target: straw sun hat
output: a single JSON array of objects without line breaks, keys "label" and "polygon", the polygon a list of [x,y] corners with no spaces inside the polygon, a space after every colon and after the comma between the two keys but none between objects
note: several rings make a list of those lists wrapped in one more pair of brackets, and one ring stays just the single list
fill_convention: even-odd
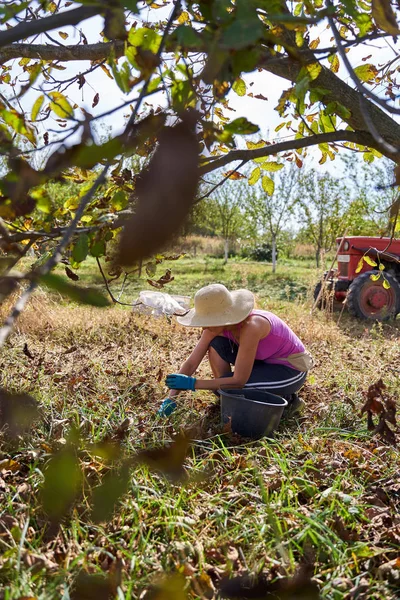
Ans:
[{"label": "straw sun hat", "polygon": [[189,311],[185,316],[178,317],[177,320],[181,325],[196,327],[208,327],[228,325],[233,325],[241,322],[248,316],[254,307],[254,296],[250,291],[243,289],[230,292],[223,284],[212,284],[202,288],[195,294],[194,301],[194,308]]}]

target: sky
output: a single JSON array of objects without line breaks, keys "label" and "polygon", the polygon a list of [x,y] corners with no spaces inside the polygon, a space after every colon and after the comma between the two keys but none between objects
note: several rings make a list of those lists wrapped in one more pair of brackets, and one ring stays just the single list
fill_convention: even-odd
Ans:
[{"label": "sky", "polygon": [[[293,134],[284,128],[276,135],[275,128],[281,121],[277,112],[272,110],[277,104],[283,90],[289,87],[290,83],[263,71],[243,75],[247,85],[247,91],[254,95],[261,94],[269,99],[267,101],[246,96],[240,97],[233,92],[228,95],[229,103],[236,113],[229,112],[229,116],[239,117],[244,116],[260,127],[260,136],[269,141],[279,138],[293,137]],[[69,87],[67,93],[68,99],[81,105],[91,114],[97,115],[138,96],[136,91],[127,96],[106,75],[100,68],[86,77],[87,82],[80,91],[76,84]],[[79,28],[81,28],[90,43],[98,42],[100,38],[99,34],[103,27],[103,18],[95,17],[83,22],[79,27],[66,27],[61,30],[69,36],[64,42],[56,30],[50,35],[59,42],[66,45],[79,42]],[[368,48],[352,50],[349,55],[353,67],[363,64],[362,59],[369,54],[373,55],[369,61],[382,64],[396,55],[387,43],[383,41]],[[127,107],[104,119],[96,128],[99,136],[114,136],[122,131],[126,120],[131,110]],[[64,63],[66,70],[54,72],[62,79],[67,79],[76,73],[83,72],[91,65],[87,62]],[[330,35],[324,23],[313,29],[313,38],[321,37],[321,44],[328,45]],[[171,6],[152,12],[147,10],[140,15],[145,19],[151,18],[152,14],[158,19],[168,18]],[[22,106],[29,114],[34,100],[40,92],[28,92],[22,100]],[[160,93],[145,101],[154,106],[165,105],[165,97]],[[345,68],[341,66],[338,75],[345,80],[350,81]],[[332,165],[329,160],[323,168],[337,172],[338,164]],[[22,70],[16,59],[13,63],[13,76]],[[92,109],[92,101],[97,92],[100,97],[98,105]],[[50,43],[43,34],[35,43]],[[140,27],[140,20],[136,17],[129,22],[137,21]],[[50,121],[45,121],[48,129]],[[57,125],[53,120],[53,127]],[[238,143],[243,145],[244,141]]]}]

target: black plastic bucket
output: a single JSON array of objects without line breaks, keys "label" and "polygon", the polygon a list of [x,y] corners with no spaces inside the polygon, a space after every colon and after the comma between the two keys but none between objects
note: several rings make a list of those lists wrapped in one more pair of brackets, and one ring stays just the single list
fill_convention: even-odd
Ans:
[{"label": "black plastic bucket", "polygon": [[241,389],[219,390],[221,398],[221,416],[222,424],[230,423],[232,431],[241,436],[256,439],[265,436],[270,436],[279,424],[284,410],[288,403],[283,397],[258,389],[251,389],[243,388]]}]

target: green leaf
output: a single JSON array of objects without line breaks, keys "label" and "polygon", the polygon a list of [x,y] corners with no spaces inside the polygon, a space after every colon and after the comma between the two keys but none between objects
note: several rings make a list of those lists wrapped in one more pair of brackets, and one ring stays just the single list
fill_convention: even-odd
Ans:
[{"label": "green leaf", "polygon": [[256,167],[252,172],[248,180],[249,185],[255,185],[259,179],[261,175],[261,171],[260,167]]},{"label": "green leaf", "polygon": [[128,199],[126,194],[123,190],[118,190],[113,196],[111,202],[111,204],[114,210],[118,211],[122,210],[126,207],[128,203]]},{"label": "green leaf", "polygon": [[378,72],[377,68],[372,64],[366,64],[358,66],[354,70],[354,72],[357,76],[362,82],[370,82],[374,81],[375,77],[377,76]]},{"label": "green leaf", "polygon": [[52,457],[44,473],[44,482],[42,492],[42,501],[44,509],[51,519],[57,520],[62,518],[71,508],[80,488],[82,476],[78,458],[72,449],[67,448]]},{"label": "green leaf", "polygon": [[197,98],[192,86],[188,80],[176,80],[172,83],[171,90],[171,95],[173,108],[178,112],[187,108],[191,106],[194,107],[196,103]]},{"label": "green leaf", "polygon": [[148,50],[155,54],[157,53],[160,46],[161,40],[161,36],[154,30],[147,27],[136,29],[132,28],[129,33],[128,40],[131,45],[135,47],[139,47],[143,50]]},{"label": "green leaf", "polygon": [[174,32],[174,36],[177,38],[178,44],[182,47],[186,49],[201,49],[203,46],[203,40],[200,34],[191,26],[179,25]]},{"label": "green leaf", "polygon": [[104,255],[106,250],[106,244],[104,240],[98,240],[91,245],[90,252],[91,256],[99,258],[100,257]]},{"label": "green leaf", "polygon": [[271,172],[275,172],[280,170],[285,166],[281,163],[280,163],[273,161],[267,161],[263,163],[262,162],[261,167],[262,169]]},{"label": "green leaf", "polygon": [[373,23],[371,18],[370,15],[364,12],[365,13],[359,13],[355,15],[354,19],[359,29],[359,33],[361,37],[365,35],[372,30],[373,26]]},{"label": "green leaf", "polygon": [[[322,132],[326,133],[328,132],[335,131],[336,121],[336,116],[331,114],[327,115],[326,116],[325,111],[321,111],[319,117],[319,124]],[[327,147],[326,150],[327,152]]]},{"label": "green leaf", "polygon": [[83,288],[75,286],[69,283],[65,278],[55,274],[50,273],[40,277],[39,281],[48,287],[54,290],[76,302],[90,305],[98,307],[106,307],[110,305],[109,300],[99,291],[93,288]]},{"label": "green leaf", "polygon": [[316,87],[312,87],[310,91],[310,102],[312,103],[317,102],[323,99],[326,95],[332,93],[330,92],[332,91],[325,88]]},{"label": "green leaf", "polygon": [[234,15],[235,19],[233,23],[227,26],[223,31],[220,44],[222,48],[229,49],[238,49],[253,45],[263,36],[263,26],[257,14],[255,7],[247,0],[237,0]]},{"label": "green leaf", "polygon": [[129,82],[130,74],[130,68],[128,63],[124,62],[120,70],[118,68],[116,62],[112,56],[110,56],[108,61],[112,71],[115,81],[120,89],[125,93],[128,93],[130,90]]},{"label": "green leaf", "polygon": [[63,94],[59,92],[52,92],[48,95],[52,98],[52,102],[50,102],[50,107],[56,115],[61,118],[66,119],[72,117],[74,112],[70,104]]},{"label": "green leaf", "polygon": [[93,490],[93,495],[92,500],[93,504],[92,511],[92,518],[95,523],[107,521],[111,519],[117,506],[118,502],[128,489],[129,479],[130,473],[129,464],[125,464],[119,471],[112,470],[104,476],[101,484]]},{"label": "green leaf", "polygon": [[370,163],[374,162],[375,158],[374,154],[371,152],[364,152],[363,154],[363,158],[364,162],[369,163]]},{"label": "green leaf", "polygon": [[42,93],[35,101],[32,108],[31,115],[31,119],[32,121],[36,121],[36,119],[39,113],[44,101],[44,96]]},{"label": "green leaf", "polygon": [[87,257],[89,246],[89,239],[87,234],[81,234],[75,243],[72,251],[72,255],[73,259],[77,262],[82,262]]},{"label": "green leaf", "polygon": [[44,189],[40,189],[31,191],[31,195],[36,201],[36,208],[42,212],[46,214],[50,214],[53,208],[51,200]]},{"label": "green leaf", "polygon": [[254,124],[250,122],[244,117],[240,117],[225,125],[224,130],[225,132],[229,132],[231,134],[247,135],[257,133],[259,130],[259,126]]},{"label": "green leaf", "polygon": [[4,109],[0,111],[0,117],[2,117],[5,123],[11,127],[15,132],[25,137],[35,146],[36,141],[34,132],[25,122],[23,115],[22,115],[13,109],[11,110]]},{"label": "green leaf", "polygon": [[351,117],[351,113],[348,109],[347,107],[336,101],[327,104],[324,111],[326,115],[332,114],[336,113],[339,117],[345,120]]},{"label": "green leaf", "polygon": [[245,81],[241,78],[240,77],[234,81],[232,88],[233,90],[238,96],[244,96],[246,93],[247,88],[246,85]]},{"label": "green leaf", "polygon": [[262,186],[264,191],[270,196],[272,196],[274,192],[275,186],[274,182],[271,178],[267,176],[263,176],[262,179]]},{"label": "green leaf", "polygon": [[75,156],[75,165],[81,168],[90,169],[104,159],[109,160],[114,158],[121,153],[122,149],[121,141],[117,138],[114,138],[101,145],[81,146],[77,149],[77,153]]}]

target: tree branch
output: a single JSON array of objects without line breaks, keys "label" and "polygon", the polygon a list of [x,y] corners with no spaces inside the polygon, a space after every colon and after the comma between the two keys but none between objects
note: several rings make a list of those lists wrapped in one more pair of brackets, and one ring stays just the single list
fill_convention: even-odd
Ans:
[{"label": "tree branch", "polygon": [[71,61],[90,61],[105,60],[113,51],[116,58],[120,58],[124,53],[124,42],[117,40],[114,42],[74,45],[58,46],[47,44],[38,44],[16,43],[2,47],[0,51],[0,63],[3,64],[10,60],[18,58],[25,58],[46,60]]},{"label": "tree branch", "polygon": [[287,141],[269,145],[262,148],[251,150],[244,149],[238,150],[234,150],[200,167],[200,176],[223,167],[229,163],[237,160],[246,161],[291,150],[303,148],[323,143],[331,143],[339,141],[346,141],[368,146],[368,140],[370,136],[364,131],[358,132],[354,132],[346,130],[341,130]]},{"label": "tree branch", "polygon": [[93,16],[99,14],[100,10],[100,6],[83,6],[76,9],[55,14],[47,17],[19,23],[13,28],[0,32],[0,47],[3,47],[14,42],[39,34],[50,31],[56,28],[68,25],[75,25]]}]

